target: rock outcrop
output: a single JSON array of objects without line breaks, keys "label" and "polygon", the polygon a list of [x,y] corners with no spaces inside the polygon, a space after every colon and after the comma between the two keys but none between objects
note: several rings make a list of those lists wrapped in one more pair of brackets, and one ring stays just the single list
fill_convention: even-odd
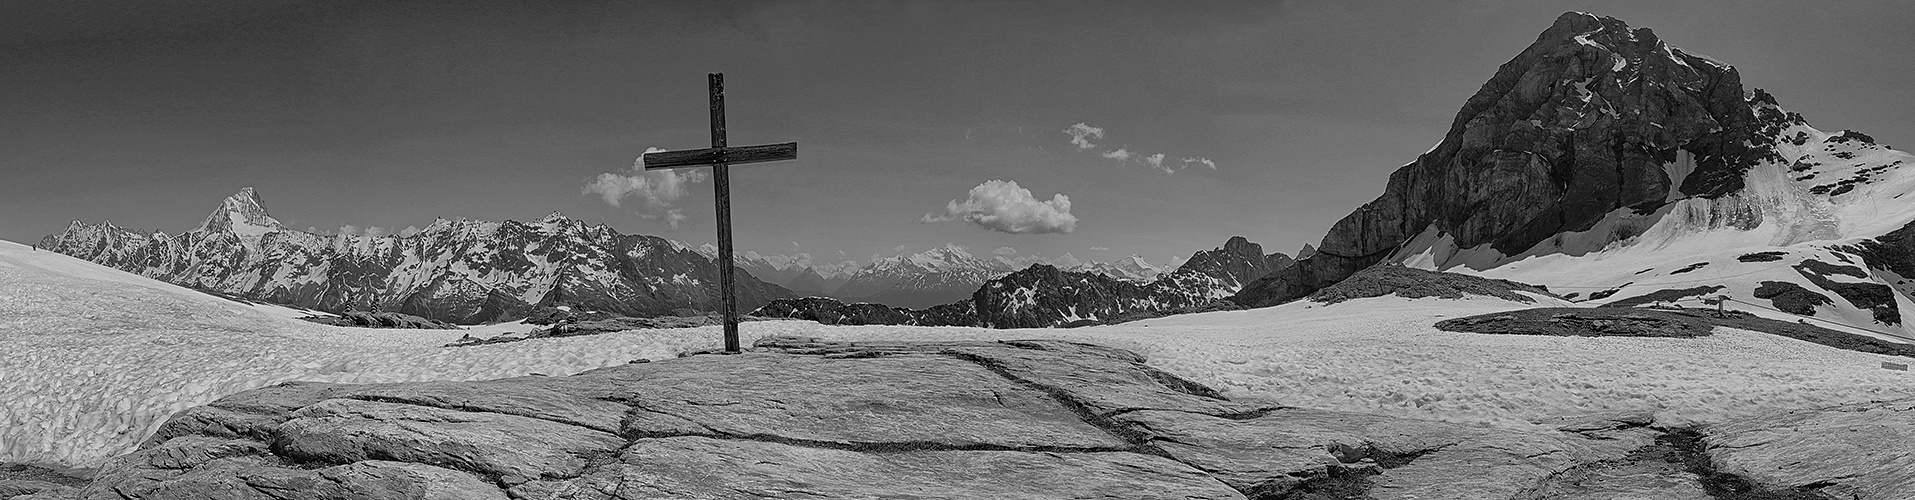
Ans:
[{"label": "rock outcrop", "polygon": [[[292,383],[246,391],[176,415],[136,452],[110,461],[76,496],[89,499],[179,499],[461,498],[470,499],[831,498],[1140,498],[1243,499],[1247,498],[1512,499],[1539,492],[1629,491],[1641,498],[1686,498],[1703,481],[1680,468],[1682,456],[1659,459],[1643,453],[1660,439],[1646,416],[1595,417],[1564,422],[1554,431],[1517,431],[1231,400],[1204,386],[1152,368],[1133,352],[1050,340],[987,342],[831,342],[800,338],[767,338],[742,355],[701,355],[601,369],[566,377],[527,377],[475,382],[427,382],[360,385]],[[1914,417],[1901,402],[1859,412],[1792,416],[1786,428],[1813,431],[1810,436],[1777,435],[1774,422],[1731,424],[1709,429],[1703,440],[1728,470],[1760,485],[1808,484],[1874,498],[1908,486],[1911,453],[1876,456],[1841,452],[1845,440],[1879,438],[1902,444]],[[1793,449],[1820,449],[1829,466],[1774,472]],[[1651,472],[1678,480],[1639,482]]]},{"label": "rock outcrop", "polygon": [[1354,299],[1380,297],[1390,295],[1406,298],[1433,297],[1455,299],[1470,295],[1498,298],[1514,302],[1535,303],[1535,297],[1554,297],[1546,289],[1533,285],[1475,276],[1385,265],[1365,269],[1331,286],[1318,290],[1307,297],[1312,301],[1331,304]]},{"label": "rock outcrop", "polygon": [[1717,471],[1741,478],[1759,487],[1780,491],[1806,491],[1828,498],[1863,500],[1888,500],[1915,497],[1915,401],[1902,400],[1848,405],[1814,411],[1786,412],[1701,428],[1709,460]]},{"label": "rock outcrop", "polygon": [[1299,298],[1386,258],[1426,230],[1451,238],[1455,248],[1487,247],[1506,255],[1517,255],[1561,233],[1587,230],[1612,212],[1623,208],[1646,212],[1679,198],[1725,196],[1743,188],[1744,173],[1759,160],[1772,156],[1778,128],[1801,117],[1779,113],[1758,119],[1757,108],[1773,110],[1773,97],[1745,89],[1735,68],[1664,43],[1649,28],[1633,28],[1614,18],[1568,12],[1540,35],[1535,42],[1506,64],[1465,103],[1441,143],[1391,175],[1383,194],[1336,223],[1311,257],[1248,286],[1233,299],[1247,306],[1271,305]]},{"label": "rock outcrop", "polygon": [[404,329],[460,329],[458,325],[407,314],[386,312],[347,311],[335,316],[305,316],[297,319],[323,324],[352,327]]},{"label": "rock outcrop", "polygon": [[[565,305],[632,316],[670,315],[676,309],[717,310],[717,268],[712,259],[680,243],[652,236],[624,235],[605,225],[590,225],[555,213],[535,222],[439,220],[412,235],[323,235],[288,229],[268,215],[251,187],[226,199],[199,227],[177,235],[131,231],[105,222],[89,226],[76,221],[63,232],[43,238],[38,247],[184,286],[236,297],[330,312],[380,310],[463,324],[520,319],[537,308]],[[741,308],[748,309],[792,293],[739,272],[737,290]]]}]

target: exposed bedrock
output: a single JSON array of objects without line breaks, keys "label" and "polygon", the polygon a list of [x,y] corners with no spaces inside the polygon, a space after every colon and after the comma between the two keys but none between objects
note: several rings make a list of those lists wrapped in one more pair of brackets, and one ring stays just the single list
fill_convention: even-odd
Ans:
[{"label": "exposed bedrock", "polygon": [[[360,385],[292,383],[238,393],[176,415],[136,452],[113,460],[82,490],[50,490],[60,498],[121,499],[565,498],[570,499],[712,498],[1168,498],[1233,499],[1254,498],[1495,499],[1537,498],[1537,492],[1625,491],[1650,498],[1680,498],[1705,481],[1643,451],[1659,438],[1646,415],[1595,416],[1552,423],[1558,430],[1506,430],[1228,399],[1208,387],[1150,367],[1131,352],[1063,341],[841,342],[774,336],[741,355],[707,354],[593,370],[573,376]],[[1711,448],[1726,469],[1763,485],[1826,484],[1869,495],[1908,485],[1911,468],[1892,456],[1840,451],[1861,437],[1761,434],[1762,425],[1833,434],[1867,426],[1868,436],[1904,442],[1912,415],[1903,404],[1824,416],[1806,413],[1770,423],[1724,425],[1703,431],[1737,448]],[[1774,470],[1794,450],[1807,450],[1838,464],[1811,472]]]}]

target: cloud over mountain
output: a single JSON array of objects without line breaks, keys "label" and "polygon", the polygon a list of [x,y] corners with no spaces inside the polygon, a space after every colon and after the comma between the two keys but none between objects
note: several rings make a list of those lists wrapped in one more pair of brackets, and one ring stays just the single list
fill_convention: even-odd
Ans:
[{"label": "cloud over mountain", "polygon": [[[676,169],[647,171],[642,167],[642,156],[622,173],[614,172],[602,173],[581,189],[581,194],[598,194],[609,204],[621,207],[622,200],[629,197],[636,197],[643,200],[646,206],[653,209],[664,209],[687,194],[689,185],[706,181],[710,173],[703,169]],[[670,220],[670,212],[646,218]],[[666,151],[658,148],[647,148],[647,153]],[[682,214],[677,220],[683,221]]]},{"label": "cloud over mountain", "polygon": [[1063,234],[1072,232],[1078,219],[1070,213],[1071,202],[1068,196],[1058,193],[1049,200],[1041,200],[1034,197],[1030,190],[1021,187],[1014,181],[990,180],[975,186],[964,201],[952,200],[948,203],[943,214],[926,214],[920,220],[925,223],[961,220],[990,230],[1014,234]]}]

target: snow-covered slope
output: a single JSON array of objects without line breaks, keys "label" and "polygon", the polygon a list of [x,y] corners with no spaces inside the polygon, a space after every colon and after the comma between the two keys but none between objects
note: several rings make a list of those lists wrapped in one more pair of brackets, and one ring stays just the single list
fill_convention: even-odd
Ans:
[{"label": "snow-covered slope", "polygon": [[7,358],[0,366],[0,462],[52,462],[87,466],[129,450],[173,413],[245,389],[294,380],[361,382],[449,379],[487,379],[539,373],[557,375],[624,363],[639,357],[663,358],[676,352],[675,347],[633,342],[633,337],[606,336],[451,349],[438,347],[462,336],[462,331],[342,328],[289,319],[240,303],[52,252],[0,240],[0,350]]},{"label": "snow-covered slope", "polygon": [[[1772,98],[1751,97],[1757,115],[1769,118],[1776,152],[1747,171],[1741,191],[1717,198],[1681,197],[1648,213],[1617,209],[1588,230],[1564,232],[1517,255],[1504,255],[1488,245],[1459,250],[1451,238],[1432,227],[1386,260],[1422,268],[1471,273],[1550,286],[1553,291],[1582,300],[1608,302],[1668,290],[1720,287],[1695,293],[1685,304],[1700,308],[1700,297],[1725,295],[1735,300],[1727,306],[1778,319],[1805,319],[1824,326],[1905,342],[1915,342],[1908,282],[1870,248],[1875,239],[1915,222],[1915,156],[1876,144],[1867,136],[1851,131],[1824,133],[1775,105]],[[1780,296],[1809,302],[1802,306]]]},{"label": "snow-covered slope", "polygon": [[[1768,410],[1802,408],[1915,395],[1908,373],[1880,370],[1880,361],[1908,361],[1729,329],[1699,339],[1516,336],[1442,332],[1429,325],[1443,318],[1534,306],[1480,297],[1461,300],[1381,298],[1351,300],[1329,306],[1300,302],[1271,308],[1174,316],[1108,327],[1002,330],[948,327],[826,326],[806,321],[766,321],[741,324],[745,343],[772,334],[849,340],[1063,338],[1137,350],[1158,367],[1222,390],[1231,397],[1264,399],[1298,407],[1345,409],[1495,426],[1524,427],[1532,420],[1604,410],[1648,410],[1670,423],[1707,422]],[[53,462],[86,467],[131,449],[171,414],[237,391],[293,380],[360,382],[485,379],[533,374],[560,375],[719,345],[718,328],[635,331],[460,348],[443,348],[458,332],[337,328],[273,317],[234,303],[74,259],[0,241],[0,348],[9,358],[0,368],[0,462]]]}]

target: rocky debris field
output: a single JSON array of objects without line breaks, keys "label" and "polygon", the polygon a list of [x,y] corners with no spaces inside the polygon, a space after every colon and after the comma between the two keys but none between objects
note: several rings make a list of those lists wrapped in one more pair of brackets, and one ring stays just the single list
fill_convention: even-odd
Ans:
[{"label": "rocky debris field", "polygon": [[[801,337],[771,337],[740,355],[705,354],[605,368],[567,377],[522,377],[487,381],[366,384],[289,383],[238,393],[177,414],[135,452],[109,461],[87,485],[44,488],[33,499],[277,499],[392,498],[470,499],[813,498],[1172,498],[1205,499],[1828,498],[1891,499],[1915,490],[1915,401],[1876,403],[1788,413],[1699,428],[1663,426],[1645,414],[1598,415],[1543,422],[1545,430],[1509,430],[1227,399],[1208,387],[1147,366],[1132,352],[1065,341],[833,342]],[[0,491],[24,491],[17,481],[0,481]]]},{"label": "rocky debris field", "polygon": [[415,329],[444,329],[457,330],[459,326],[449,323],[408,314],[389,312],[348,311],[336,316],[308,316],[297,318],[303,320],[326,325],[352,327]]},{"label": "rocky debris field", "polygon": [[1667,312],[1631,309],[1541,308],[1451,319],[1435,323],[1437,328],[1448,331],[1503,334],[1570,336],[1615,336],[1692,338],[1710,334],[1714,325],[1701,318]]},{"label": "rocky debris field", "polygon": [[1311,301],[1332,304],[1348,300],[1393,295],[1405,298],[1435,297],[1453,299],[1469,295],[1490,296],[1523,303],[1534,303],[1535,299],[1515,292],[1521,291],[1546,296],[1553,296],[1545,288],[1506,280],[1491,279],[1468,275],[1424,270],[1401,266],[1382,265],[1362,270],[1335,284],[1316,291],[1307,297]]},{"label": "rocky debris field", "polygon": [[1915,358],[1915,346],[1891,342],[1802,323],[1794,323],[1758,317],[1742,311],[1727,311],[1724,317],[1717,317],[1714,310],[1642,308],[1540,308],[1470,316],[1439,321],[1434,327],[1447,331],[1498,334],[1572,336],[1697,337],[1708,335],[1718,326],[1761,332],[1853,351]]},{"label": "rocky debris field", "polygon": [[[446,347],[460,347],[495,344],[537,339],[595,335],[633,330],[693,328],[723,324],[722,316],[715,314],[684,316],[665,316],[650,318],[640,318],[617,316],[585,321],[563,321],[547,327],[523,333],[511,333],[485,338],[467,336],[446,345]],[[740,322],[751,321],[762,321],[770,318],[746,315],[739,318]]]}]

